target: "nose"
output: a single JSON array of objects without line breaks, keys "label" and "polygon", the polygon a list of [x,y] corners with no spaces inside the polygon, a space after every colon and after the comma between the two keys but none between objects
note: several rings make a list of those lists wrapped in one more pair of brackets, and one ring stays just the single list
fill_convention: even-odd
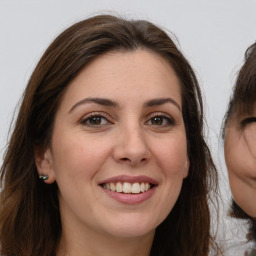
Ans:
[{"label": "nose", "polygon": [[136,128],[130,128],[123,129],[117,137],[116,140],[116,145],[113,153],[115,161],[119,162],[120,163],[126,163],[133,166],[142,164],[147,162],[150,158],[151,154],[146,140],[145,135],[142,130],[143,129],[138,127]]}]

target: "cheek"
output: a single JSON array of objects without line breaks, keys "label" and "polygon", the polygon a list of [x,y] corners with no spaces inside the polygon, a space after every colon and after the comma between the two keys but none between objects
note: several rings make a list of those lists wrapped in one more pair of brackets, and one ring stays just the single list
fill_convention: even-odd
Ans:
[{"label": "cheek", "polygon": [[233,197],[237,204],[249,215],[253,217],[256,217],[256,203],[255,199],[256,191],[256,182],[254,182],[254,187],[253,184],[249,184],[235,175],[231,175],[230,180],[230,185]]},{"label": "cheek", "polygon": [[75,138],[75,136],[68,136],[67,138],[63,137],[59,142],[53,145],[54,149],[53,160],[54,168],[56,176],[56,179],[61,178],[61,176],[67,176],[73,179],[88,178],[92,178],[97,172],[101,166],[104,162],[110,151],[109,147],[103,146],[108,143],[103,143],[99,140],[98,142],[92,141],[90,139],[81,137]]},{"label": "cheek", "polygon": [[[242,170],[241,169],[241,165],[244,160],[245,162],[245,159],[241,159],[241,155],[245,153],[243,152],[245,149],[241,142],[241,135],[237,132],[235,128],[229,128],[226,130],[225,143],[224,147],[225,155],[225,159],[229,176],[230,178],[233,173],[239,174]],[[246,153],[245,156],[247,158]]]},{"label": "cheek", "polygon": [[155,154],[158,155],[154,158],[158,160],[157,164],[162,171],[163,177],[163,190],[161,194],[161,198],[159,198],[159,209],[161,209],[162,216],[165,218],[170,212],[174,206],[179,196],[181,189],[184,177],[184,173],[186,173],[187,169],[187,152],[186,139],[182,139],[175,141],[171,140],[161,144],[161,146],[155,148]]},{"label": "cheek", "polygon": [[232,144],[232,145],[227,143],[225,146],[225,159],[229,175],[229,176],[234,175],[240,177],[241,179],[254,178],[256,177],[256,160],[251,154],[245,141],[241,139],[242,140],[237,140],[237,142]]},{"label": "cheek", "polygon": [[225,160],[229,176],[233,173],[238,171],[236,170],[239,169],[240,169],[240,163],[241,162],[237,161],[236,152],[232,150],[231,150],[227,147],[225,147]]},{"label": "cheek", "polygon": [[185,170],[186,172],[187,168],[187,149],[186,138],[183,136],[179,139],[166,140],[157,147],[155,149],[155,153],[158,164],[162,169],[164,172],[165,176],[182,176],[182,178]]},{"label": "cheek", "polygon": [[252,158],[256,161],[256,124],[254,123],[253,123],[244,130],[244,135],[243,133],[244,140],[245,142],[249,152]]}]

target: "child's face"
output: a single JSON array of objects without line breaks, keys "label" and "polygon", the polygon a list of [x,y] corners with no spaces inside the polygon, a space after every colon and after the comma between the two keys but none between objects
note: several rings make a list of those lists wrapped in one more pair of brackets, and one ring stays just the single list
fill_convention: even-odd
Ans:
[{"label": "child's face", "polygon": [[234,117],[228,122],[225,132],[225,158],[228,170],[230,185],[233,197],[237,204],[249,215],[256,218],[256,108],[255,110],[255,115],[250,116],[246,115],[238,118]]}]

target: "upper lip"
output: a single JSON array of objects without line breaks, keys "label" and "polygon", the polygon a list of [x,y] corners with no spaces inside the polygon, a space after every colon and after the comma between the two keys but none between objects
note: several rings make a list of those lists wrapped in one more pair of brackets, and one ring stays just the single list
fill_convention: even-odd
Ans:
[{"label": "upper lip", "polygon": [[137,182],[141,183],[142,182],[146,182],[155,185],[159,184],[158,183],[156,180],[147,176],[139,175],[141,176],[134,176],[122,175],[118,175],[120,176],[115,176],[104,180],[99,183],[100,184],[109,183],[114,182],[112,183],[121,182],[126,182],[133,183]]}]

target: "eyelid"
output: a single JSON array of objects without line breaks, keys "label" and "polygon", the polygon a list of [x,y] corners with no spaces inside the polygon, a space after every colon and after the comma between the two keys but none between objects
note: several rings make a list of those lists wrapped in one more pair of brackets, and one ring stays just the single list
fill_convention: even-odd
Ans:
[{"label": "eyelid", "polygon": [[79,123],[82,124],[87,120],[92,117],[96,117],[98,116],[106,119],[108,123],[113,123],[111,116],[108,113],[104,112],[94,111],[96,112],[91,112],[87,114],[82,116],[79,120]]},{"label": "eyelid", "polygon": [[147,121],[145,122],[147,122],[152,118],[157,117],[161,117],[166,118],[170,121],[170,125],[175,125],[176,123],[176,122],[172,116],[168,114],[167,114],[164,112],[152,112],[154,113],[150,113],[147,117]]},{"label": "eyelid", "polygon": [[241,127],[243,128],[248,124],[254,122],[256,122],[256,117],[248,117],[244,119],[241,121]]}]

